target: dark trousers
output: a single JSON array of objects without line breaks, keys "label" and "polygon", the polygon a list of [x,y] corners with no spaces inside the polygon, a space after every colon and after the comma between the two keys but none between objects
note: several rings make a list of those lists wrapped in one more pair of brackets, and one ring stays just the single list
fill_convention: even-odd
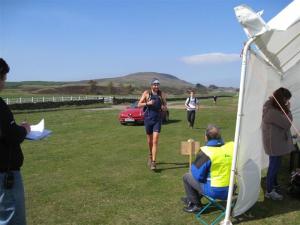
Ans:
[{"label": "dark trousers", "polygon": [[192,111],[187,111],[187,119],[189,123],[189,124],[192,128],[194,126],[195,116],[195,110],[190,110]]},{"label": "dark trousers", "polygon": [[267,175],[267,192],[270,192],[275,188],[273,187],[278,185],[277,178],[277,177],[281,163],[281,156],[269,156],[269,165]]},{"label": "dark trousers", "polygon": [[194,204],[199,205],[200,205],[203,191],[203,184],[199,182],[194,179],[191,173],[186,173],[183,177],[183,182],[187,198],[190,199],[188,200]]}]

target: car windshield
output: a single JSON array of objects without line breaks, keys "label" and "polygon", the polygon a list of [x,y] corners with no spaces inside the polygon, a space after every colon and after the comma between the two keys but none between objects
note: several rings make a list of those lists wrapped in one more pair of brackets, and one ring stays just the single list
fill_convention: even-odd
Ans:
[{"label": "car windshield", "polygon": [[138,102],[136,101],[137,102],[131,103],[131,104],[129,108],[138,108]]}]

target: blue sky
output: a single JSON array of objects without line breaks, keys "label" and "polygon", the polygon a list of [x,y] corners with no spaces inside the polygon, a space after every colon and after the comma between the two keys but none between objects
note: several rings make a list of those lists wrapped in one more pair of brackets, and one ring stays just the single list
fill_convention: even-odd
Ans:
[{"label": "blue sky", "polygon": [[42,80],[47,81],[69,81],[86,80],[120,76],[136,72],[144,72],[148,71],[166,73],[174,75],[181,79],[194,83],[200,83],[205,85],[214,84],[220,86],[239,86],[240,66],[240,60],[239,55],[246,37],[240,25],[236,20],[233,8],[241,4],[247,4],[256,11],[264,10],[263,18],[268,21],[289,4],[292,0],[156,0],[39,0],[0,0],[0,56],[7,60],[11,67],[11,71],[8,77],[8,81]]}]

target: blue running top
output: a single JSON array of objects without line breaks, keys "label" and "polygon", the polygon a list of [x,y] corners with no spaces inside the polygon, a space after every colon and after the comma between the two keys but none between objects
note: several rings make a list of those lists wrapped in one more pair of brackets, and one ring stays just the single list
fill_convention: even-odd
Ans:
[{"label": "blue running top", "polygon": [[148,94],[150,95],[148,100],[154,100],[154,104],[150,106],[151,105],[146,106],[144,109],[144,114],[145,120],[155,120],[153,121],[161,120],[161,111],[162,101],[160,96],[156,94],[154,96],[153,92],[152,94]]}]

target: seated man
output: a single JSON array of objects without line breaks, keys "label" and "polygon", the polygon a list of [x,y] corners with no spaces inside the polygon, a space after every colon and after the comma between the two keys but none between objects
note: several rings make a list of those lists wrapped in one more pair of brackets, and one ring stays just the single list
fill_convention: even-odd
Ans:
[{"label": "seated man", "polygon": [[206,131],[205,136],[206,146],[202,147],[191,167],[191,171],[183,176],[183,180],[186,196],[181,199],[186,205],[184,211],[192,213],[200,211],[201,207],[201,198],[203,194],[216,199],[226,200],[227,198],[229,185],[233,147],[233,142],[231,142],[224,144],[220,133],[220,129],[214,125],[209,125]]}]

